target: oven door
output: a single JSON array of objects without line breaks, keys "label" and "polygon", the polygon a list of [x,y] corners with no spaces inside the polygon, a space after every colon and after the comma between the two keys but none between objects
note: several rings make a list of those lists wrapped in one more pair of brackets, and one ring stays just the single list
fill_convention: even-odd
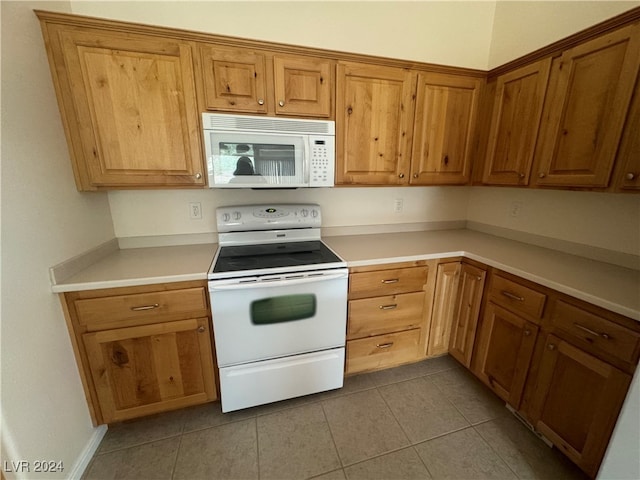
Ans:
[{"label": "oven door", "polygon": [[328,271],[257,278],[244,278],[229,280],[214,280],[209,282],[209,289],[218,366],[222,367],[341,347],[345,346],[348,272],[347,268]]},{"label": "oven door", "polygon": [[305,160],[309,154],[307,135],[285,134],[240,133],[214,130],[204,130],[209,186],[227,188],[248,188],[300,187],[309,186],[309,173],[305,167]]}]

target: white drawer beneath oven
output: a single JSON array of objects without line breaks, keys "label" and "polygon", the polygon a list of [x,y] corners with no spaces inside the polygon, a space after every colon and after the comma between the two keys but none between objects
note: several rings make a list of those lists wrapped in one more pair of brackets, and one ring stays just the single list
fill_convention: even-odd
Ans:
[{"label": "white drawer beneath oven", "polygon": [[220,379],[222,412],[227,412],[296,397],[339,388],[343,387],[345,348],[327,350],[235,366],[219,368]]}]

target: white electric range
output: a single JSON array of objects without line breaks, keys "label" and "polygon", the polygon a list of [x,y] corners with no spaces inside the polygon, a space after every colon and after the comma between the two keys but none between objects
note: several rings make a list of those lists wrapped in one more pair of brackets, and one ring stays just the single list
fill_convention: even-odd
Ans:
[{"label": "white electric range", "polygon": [[220,376],[222,411],[226,412],[341,387],[343,383],[347,306],[348,272],[345,262],[321,241],[321,208],[314,204],[275,204],[222,207],[217,210],[217,223],[219,235],[219,247],[208,275],[217,360]]}]

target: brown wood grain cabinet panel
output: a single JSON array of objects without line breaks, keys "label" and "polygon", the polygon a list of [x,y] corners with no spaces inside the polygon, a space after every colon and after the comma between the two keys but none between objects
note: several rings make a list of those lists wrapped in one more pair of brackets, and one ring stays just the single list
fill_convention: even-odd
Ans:
[{"label": "brown wood grain cabinet panel", "polygon": [[237,49],[208,45],[199,45],[198,49],[203,85],[204,108],[211,110],[252,113],[267,113],[267,98],[266,57],[264,53],[243,49]]},{"label": "brown wood grain cabinet panel", "polygon": [[413,97],[415,77],[409,70],[398,68],[347,62],[339,62],[337,68],[336,131],[336,184],[397,185],[407,184],[409,179],[410,151],[414,104]]},{"label": "brown wood grain cabinet panel", "polygon": [[634,92],[632,103],[628,113],[624,131],[616,162],[615,183],[617,191],[624,192],[640,192],[640,75],[639,73]]},{"label": "brown wood grain cabinet panel", "polygon": [[455,316],[458,296],[458,286],[461,266],[460,262],[440,263],[437,268],[436,281],[429,337],[428,336],[427,356],[441,355],[448,352],[449,346],[450,335]]},{"label": "brown wood grain cabinet panel", "polygon": [[539,327],[489,301],[486,307],[476,344],[476,350],[474,354],[474,373],[500,397],[515,408],[519,407],[533,354]]},{"label": "brown wood grain cabinet panel", "polygon": [[187,186],[201,186],[205,184],[192,60],[192,44],[177,40],[55,25],[50,25],[43,30],[50,40],[50,61],[55,72],[54,79],[72,153],[77,185],[80,190],[93,190],[104,187]]},{"label": "brown wood grain cabinet panel", "polygon": [[414,135],[411,162],[411,174],[410,183],[416,185],[439,184],[467,184],[470,179],[472,156],[472,148],[479,102],[480,88],[482,82],[481,78],[431,73],[418,73],[416,109],[414,124]]},{"label": "brown wood grain cabinet panel", "polygon": [[595,477],[623,402],[631,380],[631,376],[573,346],[569,343],[550,334],[545,340],[544,349],[536,381],[531,413],[534,427],[551,441],[589,475]]},{"label": "brown wood grain cabinet panel", "polygon": [[202,318],[102,331],[84,334],[83,338],[104,421],[108,423],[199,403],[215,398],[215,390],[208,318]]},{"label": "brown wood grain cabinet panel", "polygon": [[486,155],[482,180],[486,184],[509,185],[528,185],[540,123],[551,63],[551,57],[520,68],[516,70],[502,75],[497,79]]},{"label": "brown wood grain cabinet panel", "polygon": [[477,328],[482,300],[486,271],[477,267],[463,263],[461,267],[458,291],[457,305],[451,331],[449,347],[449,354],[455,358],[466,367],[470,368],[471,360]]},{"label": "brown wood grain cabinet panel", "polygon": [[423,315],[425,299],[425,292],[416,292],[355,300],[349,300],[348,311],[349,321],[347,335],[347,339],[356,338],[412,328],[420,328],[424,320]]},{"label": "brown wood grain cabinet panel", "polygon": [[640,24],[635,24],[617,30],[567,50],[553,62],[550,79],[550,89],[543,115],[541,139],[536,151],[537,170],[535,184],[541,186],[607,187],[640,64]]},{"label": "brown wood grain cabinet panel", "polygon": [[275,108],[276,114],[329,118],[332,114],[335,63],[329,60],[307,57],[274,56],[273,60],[274,74]]},{"label": "brown wood grain cabinet panel", "polygon": [[414,361],[420,357],[420,329],[413,329],[404,331],[348,341],[346,349],[346,374],[375,370]]}]

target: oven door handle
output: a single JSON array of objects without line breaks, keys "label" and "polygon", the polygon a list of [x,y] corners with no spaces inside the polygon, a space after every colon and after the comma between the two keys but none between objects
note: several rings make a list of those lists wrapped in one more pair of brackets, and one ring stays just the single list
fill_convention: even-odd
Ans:
[{"label": "oven door handle", "polygon": [[271,280],[251,282],[217,284],[213,282],[209,282],[209,291],[242,290],[256,289],[277,287],[297,285],[312,283],[316,283],[321,281],[325,281],[348,278],[348,273],[327,274],[309,277],[295,278],[291,278],[279,280]]}]

